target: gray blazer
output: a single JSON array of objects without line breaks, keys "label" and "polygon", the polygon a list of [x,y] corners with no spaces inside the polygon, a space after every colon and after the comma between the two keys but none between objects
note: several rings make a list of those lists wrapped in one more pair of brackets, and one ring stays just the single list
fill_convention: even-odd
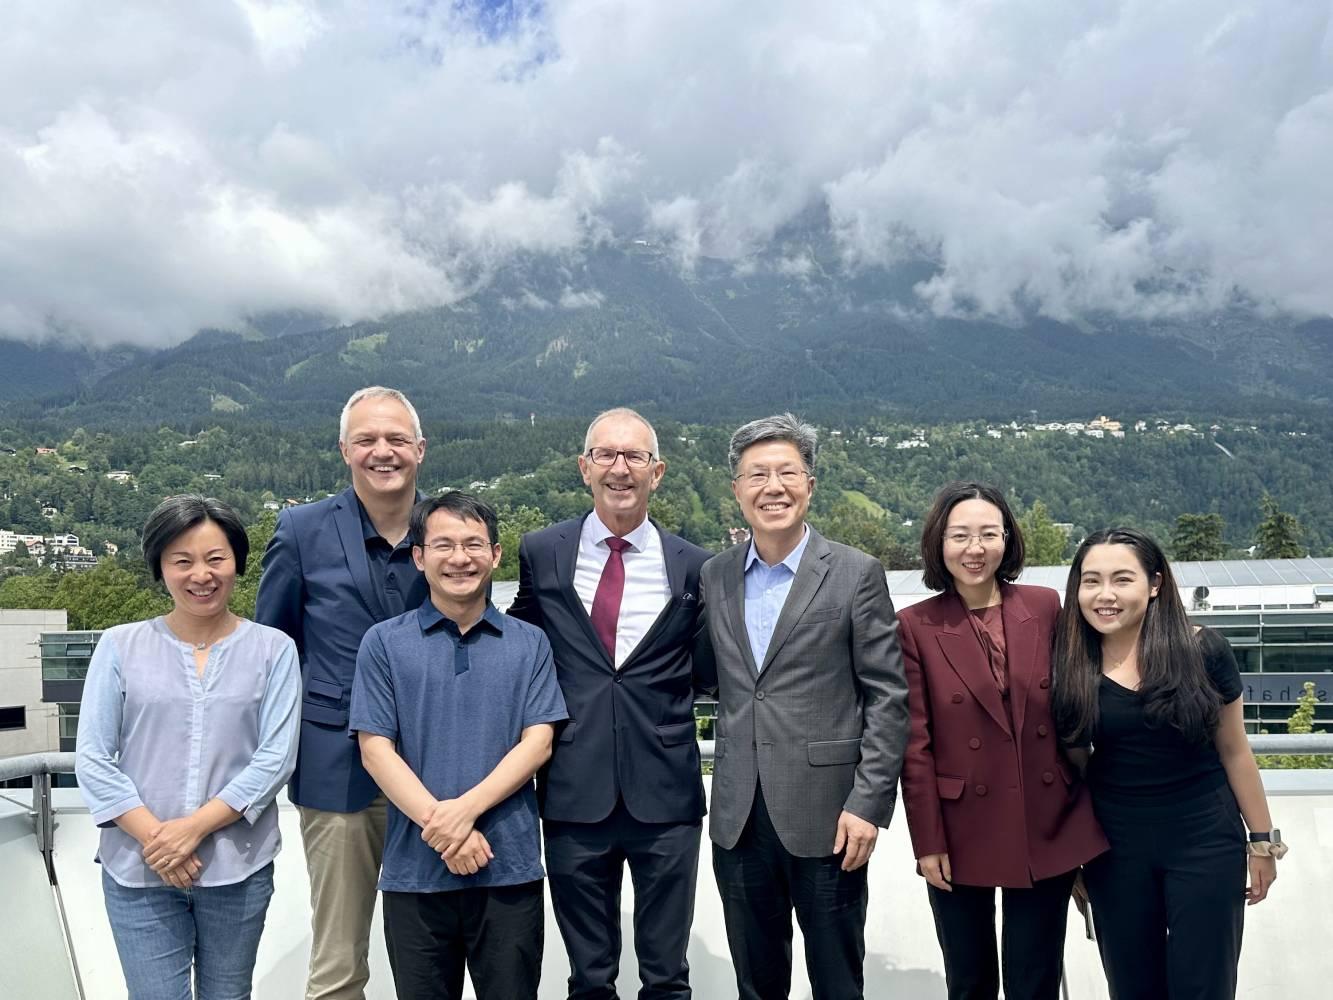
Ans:
[{"label": "gray blazer", "polygon": [[824,539],[813,528],[762,666],[754,664],[744,620],[744,564],[748,546],[739,544],[708,561],[700,579],[709,606],[708,625],[717,667],[719,700],[709,836],[725,849],[735,847],[750,813],[758,779],[776,830],[785,848],[794,856],[819,857],[833,854],[838,816],[844,809],[882,828],[890,823],[909,730],[908,695],[897,633],[897,621],[880,562],[862,551]]}]

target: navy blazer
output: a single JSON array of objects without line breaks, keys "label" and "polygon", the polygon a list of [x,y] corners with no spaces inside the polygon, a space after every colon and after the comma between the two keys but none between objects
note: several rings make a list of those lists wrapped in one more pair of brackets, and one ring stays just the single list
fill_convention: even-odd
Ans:
[{"label": "navy blazer", "polygon": [[544,819],[588,823],[606,819],[621,798],[633,817],[647,823],[691,822],[704,816],[705,804],[693,710],[695,689],[710,690],[716,685],[699,586],[699,570],[712,553],[659,529],[671,598],[618,672],[596,634],[573,584],[583,518],[576,518],[524,535],[519,550],[520,585],[509,614],[542,628],[552,645],[558,679],[571,717],[561,730],[550,762],[538,776],[539,805]]},{"label": "navy blazer", "polygon": [[[263,570],[256,602],[256,621],[285,631],[296,642],[302,669],[302,716],[297,764],[289,788],[290,800],[299,805],[338,813],[363,810],[381,792],[361,763],[358,743],[347,735],[348,709],[359,644],[370,626],[389,617],[373,585],[356,496],[352,488],[321,501],[282,510],[263,558]],[[404,589],[405,606],[410,610],[423,603],[429,592],[423,576],[413,568],[411,581]]]}]

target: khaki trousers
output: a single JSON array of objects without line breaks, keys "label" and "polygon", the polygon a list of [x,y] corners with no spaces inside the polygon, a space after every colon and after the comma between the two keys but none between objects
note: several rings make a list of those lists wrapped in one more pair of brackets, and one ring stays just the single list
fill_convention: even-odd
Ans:
[{"label": "khaki trousers", "polygon": [[349,814],[298,807],[310,886],[312,917],[312,942],[306,1000],[364,1000],[364,988],[369,979],[369,938],[386,829],[386,799],[381,795],[363,810]]}]

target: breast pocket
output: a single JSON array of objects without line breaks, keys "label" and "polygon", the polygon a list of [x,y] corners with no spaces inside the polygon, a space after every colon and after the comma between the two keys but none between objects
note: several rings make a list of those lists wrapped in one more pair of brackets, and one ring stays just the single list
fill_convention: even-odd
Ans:
[{"label": "breast pocket", "polygon": [[832,622],[839,620],[843,614],[843,609],[839,607],[827,607],[829,608],[808,609],[796,623],[796,627]]}]

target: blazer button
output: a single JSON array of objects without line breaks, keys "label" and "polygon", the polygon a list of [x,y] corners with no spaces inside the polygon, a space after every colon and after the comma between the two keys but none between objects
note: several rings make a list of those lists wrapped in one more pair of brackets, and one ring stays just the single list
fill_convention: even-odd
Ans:
[{"label": "blazer button", "polygon": [[1050,684],[1049,678],[1042,678],[1039,682],[1039,687],[1043,689],[1049,688]]},{"label": "blazer button", "polygon": [[756,692],[755,698],[761,701],[765,699],[765,692],[761,690]]},{"label": "blazer button", "polygon": [[620,673],[616,673],[614,680],[615,683],[619,684],[623,682],[623,675]]},{"label": "blazer button", "polygon": [[1048,727],[1044,724],[1040,724],[1037,728],[1037,734],[1041,737],[1045,737],[1049,733]]},{"label": "blazer button", "polygon": [[971,749],[976,750],[981,747],[981,743],[980,739],[975,737],[970,739],[968,744]]},{"label": "blazer button", "polygon": [[959,704],[963,702],[963,694],[955,692],[951,698],[952,703]]},{"label": "blazer button", "polygon": [[1048,785],[1054,783],[1054,774],[1048,770],[1042,773],[1042,779],[1043,783]]},{"label": "blazer button", "polygon": [[984,784],[980,784],[975,787],[975,793],[980,797],[985,797],[988,793],[988,786]]}]

